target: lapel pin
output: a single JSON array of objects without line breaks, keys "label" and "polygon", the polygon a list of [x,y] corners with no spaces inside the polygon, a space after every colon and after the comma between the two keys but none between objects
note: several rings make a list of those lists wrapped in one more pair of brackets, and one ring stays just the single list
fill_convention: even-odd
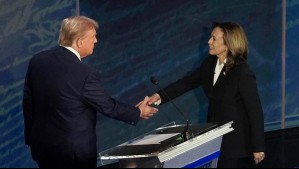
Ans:
[{"label": "lapel pin", "polygon": [[223,71],[223,75],[226,75],[225,71],[224,73]]}]

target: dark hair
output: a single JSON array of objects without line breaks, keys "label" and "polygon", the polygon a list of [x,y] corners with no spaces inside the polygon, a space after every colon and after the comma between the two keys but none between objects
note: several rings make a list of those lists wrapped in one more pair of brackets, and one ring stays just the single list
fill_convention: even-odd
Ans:
[{"label": "dark hair", "polygon": [[216,28],[216,27],[221,29],[224,35],[223,34],[224,44],[227,46],[228,50],[228,55],[226,59],[225,70],[225,71],[229,71],[231,69],[237,64],[240,62],[244,62],[247,60],[248,52],[248,41],[245,33],[242,27],[238,24],[230,22],[218,22],[213,24],[212,29]]}]

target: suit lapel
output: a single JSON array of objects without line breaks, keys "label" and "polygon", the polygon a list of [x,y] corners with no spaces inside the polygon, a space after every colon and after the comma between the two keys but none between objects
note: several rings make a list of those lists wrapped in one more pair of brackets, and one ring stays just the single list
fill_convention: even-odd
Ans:
[{"label": "suit lapel", "polygon": [[224,66],[214,86],[215,87],[217,87],[223,83],[227,78],[228,76],[229,78],[230,71],[228,72],[223,71],[225,70],[225,66]]}]

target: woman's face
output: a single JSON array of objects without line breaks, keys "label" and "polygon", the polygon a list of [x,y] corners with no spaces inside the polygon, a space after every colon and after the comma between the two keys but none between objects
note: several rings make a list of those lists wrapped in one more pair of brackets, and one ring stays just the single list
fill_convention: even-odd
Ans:
[{"label": "woman's face", "polygon": [[208,42],[209,46],[209,54],[211,55],[215,55],[219,57],[217,58],[225,59],[227,55],[228,52],[227,47],[224,43],[224,39],[223,37],[224,35],[221,29],[222,28],[217,27],[215,28],[214,28],[211,34],[211,37]]}]

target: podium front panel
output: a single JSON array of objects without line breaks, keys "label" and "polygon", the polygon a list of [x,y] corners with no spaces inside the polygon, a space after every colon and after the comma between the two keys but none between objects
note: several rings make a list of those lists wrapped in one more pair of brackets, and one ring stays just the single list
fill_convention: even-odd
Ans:
[{"label": "podium front panel", "polygon": [[[222,136],[217,138],[216,138],[206,143],[200,145],[186,152],[185,152],[165,161],[164,160],[163,168],[198,168],[207,164],[209,164],[215,160],[218,160],[218,158],[220,154],[220,148],[222,140]],[[213,163],[211,167],[216,167],[215,165],[218,163]]]},{"label": "podium front panel", "polygon": [[[229,132],[233,131],[232,122],[225,123],[211,123],[195,125],[190,125],[190,130],[192,137],[185,141],[180,133],[186,128],[184,125],[177,125],[159,128],[143,136],[139,137],[121,145],[100,153],[100,157],[102,161],[117,160],[119,161],[122,168],[180,168],[184,167],[189,168],[197,168],[201,166],[205,166],[216,167],[221,145],[223,135]],[[169,134],[170,137],[160,142],[154,142],[158,137]]]}]

